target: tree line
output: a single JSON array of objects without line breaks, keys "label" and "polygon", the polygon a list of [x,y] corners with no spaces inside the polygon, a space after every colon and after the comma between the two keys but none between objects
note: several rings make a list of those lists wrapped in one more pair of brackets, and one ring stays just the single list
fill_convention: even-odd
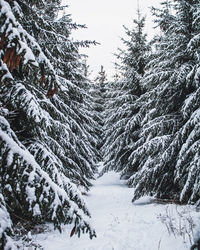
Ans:
[{"label": "tree line", "polygon": [[183,204],[190,203],[200,205],[200,187],[199,182],[200,170],[200,63],[199,45],[200,39],[199,26],[200,2],[189,0],[162,1],[160,9],[152,7],[152,13],[156,26],[160,30],[151,42],[147,42],[146,34],[144,32],[145,19],[139,10],[132,29],[124,27],[127,38],[122,40],[126,48],[118,50],[117,57],[119,61],[117,66],[119,74],[115,80],[104,84],[105,92],[104,131],[105,135],[102,150],[106,162],[102,174],[110,170],[120,172],[122,178],[126,179],[129,186],[134,188],[133,201],[144,195],[152,195],[158,198],[171,199]]}]

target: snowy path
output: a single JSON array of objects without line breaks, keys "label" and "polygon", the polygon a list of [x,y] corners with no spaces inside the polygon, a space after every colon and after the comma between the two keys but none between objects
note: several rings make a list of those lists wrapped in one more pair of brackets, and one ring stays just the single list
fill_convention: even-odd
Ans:
[{"label": "snowy path", "polygon": [[[180,250],[189,249],[189,241],[186,237],[186,243],[183,242],[183,238],[180,237],[176,238],[168,233],[166,226],[157,218],[159,214],[166,214],[166,205],[151,204],[143,205],[134,205],[131,203],[132,195],[132,190],[126,187],[123,182],[119,178],[118,174],[111,172],[96,180],[92,189],[87,198],[87,202],[93,218],[93,224],[97,233],[97,238],[90,240],[88,235],[82,235],[80,239],[75,236],[69,238],[71,227],[67,225],[62,234],[56,231],[44,234],[38,235],[36,239],[44,248],[46,250]],[[169,205],[168,209],[172,211],[176,210],[174,205]],[[180,211],[186,209],[182,207],[178,207]]]}]

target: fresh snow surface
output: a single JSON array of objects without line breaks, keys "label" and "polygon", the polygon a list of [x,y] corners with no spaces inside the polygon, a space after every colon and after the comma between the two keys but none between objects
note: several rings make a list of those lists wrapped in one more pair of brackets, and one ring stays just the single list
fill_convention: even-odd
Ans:
[{"label": "fresh snow surface", "polygon": [[[79,239],[75,234],[71,239],[69,235],[73,227],[69,225],[64,226],[61,234],[57,231],[53,231],[33,236],[34,241],[40,244],[46,250],[183,250],[190,249],[190,245],[188,234],[183,231],[189,227],[188,220],[183,218],[190,218],[197,215],[193,207],[183,206],[157,204],[153,203],[149,197],[144,197],[134,203],[131,202],[133,194],[133,189],[128,188],[123,181],[119,179],[119,175],[113,172],[109,172],[94,182],[94,186],[86,198],[87,203],[92,216],[93,225],[96,230],[97,237],[90,240],[87,234],[82,235]],[[178,229],[182,228],[183,236],[173,234],[173,232],[169,233],[166,225],[169,225],[172,218],[174,231],[181,231]],[[171,219],[168,218],[167,214],[170,215]],[[166,222],[162,224],[161,220]]]}]

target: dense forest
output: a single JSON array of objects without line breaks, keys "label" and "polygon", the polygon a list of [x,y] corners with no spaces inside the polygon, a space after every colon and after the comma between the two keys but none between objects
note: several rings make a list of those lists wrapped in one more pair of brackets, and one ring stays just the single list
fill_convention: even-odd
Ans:
[{"label": "dense forest", "polygon": [[55,228],[61,230],[61,224],[72,224],[71,236],[75,234],[88,233],[91,239],[96,236],[95,230],[90,223],[90,213],[83,195],[88,192],[98,171],[98,162],[104,161],[104,167],[100,175],[112,170],[119,172],[129,187],[134,188],[133,201],[145,195],[150,195],[160,199],[169,199],[180,204],[200,205],[200,0],[167,0],[162,2],[160,9],[151,8],[152,16],[159,32],[150,43],[144,31],[145,19],[139,9],[131,29],[124,26],[126,36],[122,40],[126,48],[116,51],[116,62],[117,73],[112,81],[108,81],[103,67],[94,81],[89,79],[84,58],[79,51],[79,47],[88,47],[96,45],[96,41],[75,41],[71,34],[73,30],[86,27],[72,21],[70,14],[67,14],[67,6],[62,6],[61,1],[43,0],[39,1],[27,0],[0,0],[0,249],[16,249],[12,237],[17,234],[17,224],[25,228],[48,222],[53,223]]}]

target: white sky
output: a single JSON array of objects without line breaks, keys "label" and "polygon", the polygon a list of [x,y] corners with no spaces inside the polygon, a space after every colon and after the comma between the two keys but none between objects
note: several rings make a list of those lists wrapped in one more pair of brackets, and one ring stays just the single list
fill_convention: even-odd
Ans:
[{"label": "white sky", "polygon": [[[123,25],[127,26],[128,28],[132,27],[133,22],[132,21],[136,16],[137,4],[137,0],[68,0],[63,0],[64,3],[69,5],[68,11],[72,16],[73,21],[80,24],[85,24],[89,29],[82,29],[73,32],[73,38],[81,40],[95,40],[102,45],[92,46],[88,49],[81,50],[81,53],[85,53],[89,56],[88,61],[90,68],[93,72],[93,76],[96,76],[100,69],[100,66],[103,65],[106,71],[108,78],[110,78],[114,75],[115,71],[113,65],[114,60],[115,62],[115,56],[112,54],[116,52],[118,47],[122,48],[122,42],[120,41],[120,37],[126,37],[124,30]],[[154,25],[151,20],[152,19],[150,14],[149,7],[152,6],[158,7],[160,0],[139,0],[140,9],[142,14],[147,16],[146,23],[146,31],[151,38],[154,32],[151,27]]]}]

